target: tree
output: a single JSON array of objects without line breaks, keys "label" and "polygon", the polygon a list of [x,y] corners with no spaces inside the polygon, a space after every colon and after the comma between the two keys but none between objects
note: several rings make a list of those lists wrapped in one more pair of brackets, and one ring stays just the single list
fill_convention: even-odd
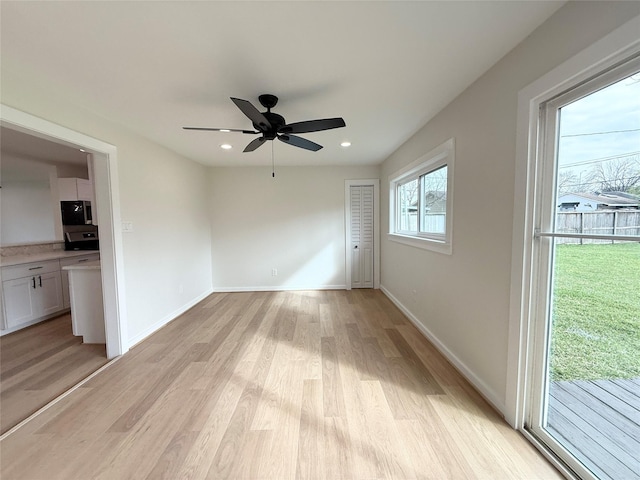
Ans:
[{"label": "tree", "polygon": [[581,191],[578,188],[578,176],[574,173],[570,171],[560,171],[558,175],[557,184],[558,195],[563,195],[569,193],[577,193]]},{"label": "tree", "polygon": [[599,163],[593,170],[593,180],[602,192],[611,192],[615,191],[622,192],[628,192],[635,187],[640,185],[640,155],[628,158],[621,158]]}]

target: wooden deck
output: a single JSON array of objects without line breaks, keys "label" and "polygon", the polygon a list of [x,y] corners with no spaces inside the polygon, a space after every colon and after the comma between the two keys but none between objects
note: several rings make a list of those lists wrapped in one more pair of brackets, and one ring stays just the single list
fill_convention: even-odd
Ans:
[{"label": "wooden deck", "polygon": [[623,479],[627,480],[640,479],[640,378],[626,380],[568,381],[552,382],[550,389],[549,409],[547,430],[571,452],[600,479]]}]

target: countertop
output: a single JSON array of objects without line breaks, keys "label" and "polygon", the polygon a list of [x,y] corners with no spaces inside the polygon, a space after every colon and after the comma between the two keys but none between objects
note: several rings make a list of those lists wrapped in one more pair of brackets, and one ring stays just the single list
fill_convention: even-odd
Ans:
[{"label": "countertop", "polygon": [[99,250],[75,250],[71,251],[59,250],[27,255],[4,256],[0,258],[0,266],[11,266],[35,262],[40,262],[50,260],[62,259],[79,256],[95,254],[99,254]]},{"label": "countertop", "polygon": [[94,261],[77,264],[62,267],[63,270],[100,270],[101,266],[101,264],[99,260],[98,261]]}]

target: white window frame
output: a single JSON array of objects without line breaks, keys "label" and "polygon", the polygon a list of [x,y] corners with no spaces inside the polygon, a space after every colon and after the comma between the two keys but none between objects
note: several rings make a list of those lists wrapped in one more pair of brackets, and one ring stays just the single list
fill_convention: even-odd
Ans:
[{"label": "white window frame", "polygon": [[[455,151],[455,140],[451,138],[403,168],[389,175],[389,229],[388,238],[393,241],[407,245],[446,254],[452,254],[453,197],[453,186]],[[446,166],[447,168],[447,186],[445,230],[444,234],[420,232],[419,219],[416,232],[399,230],[398,195],[400,186],[417,179],[420,188],[420,177],[427,175]],[[419,193],[418,197],[420,202],[421,194]]]}]

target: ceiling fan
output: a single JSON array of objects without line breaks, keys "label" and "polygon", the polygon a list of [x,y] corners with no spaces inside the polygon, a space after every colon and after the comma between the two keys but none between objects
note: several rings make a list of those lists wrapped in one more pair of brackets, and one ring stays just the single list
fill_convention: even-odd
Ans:
[{"label": "ceiling fan", "polygon": [[268,110],[262,113],[249,101],[232,97],[230,98],[235,104],[252,122],[255,130],[230,129],[220,128],[196,127],[182,127],[186,130],[196,130],[230,132],[238,132],[246,134],[261,134],[261,136],[251,141],[242,152],[250,152],[256,150],[268,140],[278,139],[286,144],[312,151],[319,151],[323,146],[293,134],[307,133],[345,127],[346,125],[342,118],[319,119],[286,124],[284,117],[270,111],[276,106],[279,97],[269,94],[259,95],[260,104]]}]

